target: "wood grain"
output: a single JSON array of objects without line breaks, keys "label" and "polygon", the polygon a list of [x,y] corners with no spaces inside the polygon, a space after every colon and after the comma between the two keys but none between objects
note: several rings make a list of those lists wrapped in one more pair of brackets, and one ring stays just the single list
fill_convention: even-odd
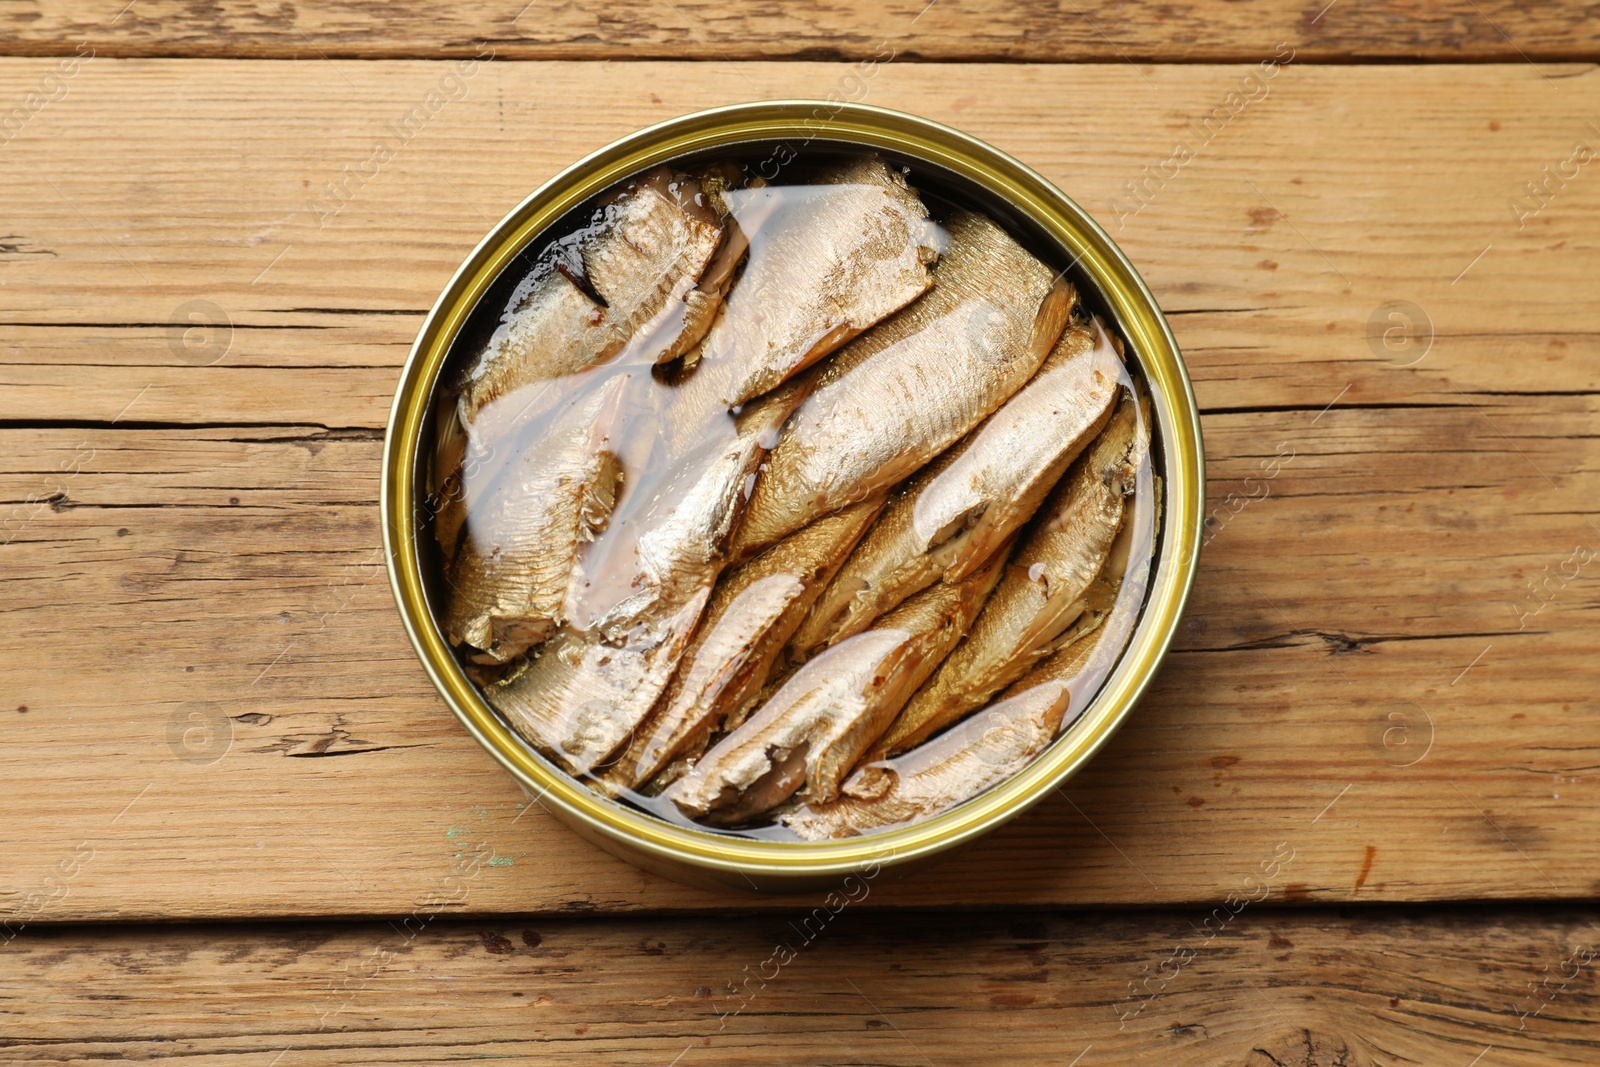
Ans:
[{"label": "wood grain", "polygon": [[[784,906],[686,889],[639,873],[578,841],[525,799],[443,710],[403,638],[381,573],[375,504],[381,430],[397,370],[426,306],[492,219],[573,158],[644,123],[710,103],[814,91],[850,72],[840,65],[664,64],[492,63],[335,216],[318,223],[307,202],[448,71],[440,63],[97,60],[0,150],[8,206],[0,258],[0,569],[7,625],[0,637],[0,810],[23,814],[0,822],[0,917],[29,925],[85,919],[404,914],[452,873],[469,845],[497,851],[453,911],[573,911]],[[1600,101],[1588,68],[1290,68],[1119,229],[1112,199],[1243,78],[1242,67],[1088,68],[895,64],[880,68],[868,99],[951,121],[1040,167],[1106,222],[1171,314],[1205,409],[1213,530],[1179,646],[1131,724],[1062,795],[927,876],[874,893],[872,905],[1082,905],[1218,901],[1283,843],[1298,857],[1270,891],[1278,901],[1590,898],[1596,893],[1595,592],[1595,513],[1597,350],[1591,262],[1600,206],[1585,169],[1519,230],[1506,201],[1568,155]],[[1429,349],[1382,347],[1394,301],[1415,303],[1433,323]],[[0,60],[0,93],[21,97],[54,63]],[[199,299],[232,329],[187,334],[173,313]],[[94,858],[61,884],[48,883],[83,844]]]},{"label": "wood grain", "polygon": [[1591,7],[1517,4],[1507,0],[1381,0],[1359,4],[1273,0],[1238,7],[1184,1],[1140,6],[1093,0],[1063,4],[1034,0],[998,5],[972,0],[900,0],[871,6],[838,2],[717,4],[699,0],[626,0],[600,8],[563,0],[492,0],[488,3],[352,0],[334,3],[264,4],[239,0],[87,0],[23,0],[0,11],[0,55],[68,54],[78,41],[88,41],[104,55],[260,58],[406,58],[469,55],[486,45],[507,58],[735,60],[748,59],[855,59],[894,52],[912,59],[1128,62],[1254,61],[1288,40],[1316,61],[1387,58],[1445,60],[1594,59],[1600,50],[1600,23]]},{"label": "wood grain", "polygon": [[[643,125],[705,105],[810,92],[848,76],[850,67],[810,64],[631,64],[624,78],[599,65],[480,63],[464,98],[450,103],[333,217],[317,217],[312,204],[331,205],[324,186],[368,158],[375,138],[451,73],[449,64],[96,61],[82,65],[66,98],[41,110],[0,153],[8,200],[0,247],[0,419],[311,424],[338,428],[383,426],[398,370],[426,310],[469,249],[503,212],[572,160]],[[1600,110],[1600,80],[1587,68],[1552,69],[1553,83],[1521,64],[1471,69],[1284,67],[1270,89],[1200,148],[1191,127],[1242,83],[1243,67],[1059,67],[886,65],[869,84],[868,102],[917,111],[994,142],[1055,180],[1107,226],[1168,310],[1206,409],[1463,403],[1463,395],[1600,390],[1593,305],[1586,299],[1600,200],[1587,167],[1519,227],[1507,203],[1568,158]],[[1380,343],[1396,306],[1415,305],[1432,346],[1413,367],[1415,347],[1390,353]],[[1159,168],[1182,138],[1199,154],[1135,213],[1126,185]],[[52,63],[0,60],[0,100],[25,97]]]},{"label": "wood grain", "polygon": [[1504,1065],[1592,1064],[1600,1020],[1595,913],[1363,912],[1282,914],[1245,910],[1205,938],[1202,911],[1117,916],[867,917],[845,904],[745,920],[510,920],[321,926],[70,929],[24,934],[7,946],[0,978],[0,1062],[61,1065],[172,1056],[193,1064],[276,1063],[280,1067],[498,1059],[618,1064],[713,1063],[962,1065],[1016,1062],[1096,1065],[1152,1062],[1217,1067],[1374,1067],[1379,1064]]},{"label": "wood grain", "polygon": [[[1593,845],[1600,822],[1591,663],[1600,650],[1593,562],[1570,563],[1574,546],[1592,545],[1595,398],[1500,398],[1473,406],[1220,414],[1206,419],[1215,525],[1180,641],[1146,701],[1120,735],[1067,790],[970,852],[873,899],[890,904],[1077,904],[1218,900],[1282,841],[1300,856],[1273,890],[1275,900],[1403,900],[1593,896]],[[504,857],[457,906],[472,911],[767,906],[764,900],[691,891],[637,872],[594,850],[537,810],[467,737],[433,693],[399,627],[381,569],[374,492],[380,445],[373,435],[286,428],[140,430],[61,428],[0,433],[7,500],[34,486],[51,492],[4,550],[9,625],[0,641],[9,698],[28,711],[6,710],[0,808],[31,814],[0,824],[0,852],[13,858],[12,907],[80,840],[98,849],[96,860],[38,920],[226,915],[396,913],[449,874],[466,841],[486,842]],[[1260,473],[1268,456],[1281,461],[1276,479]]]}]

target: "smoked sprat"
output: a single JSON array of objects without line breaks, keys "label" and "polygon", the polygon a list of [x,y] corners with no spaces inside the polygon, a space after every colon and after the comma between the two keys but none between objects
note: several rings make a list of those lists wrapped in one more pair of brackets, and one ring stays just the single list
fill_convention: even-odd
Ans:
[{"label": "smoked sprat", "polygon": [[1115,331],[1071,280],[994,217],[949,199],[902,167],[872,154],[839,158],[769,183],[731,158],[650,169],[601,197],[587,220],[538,248],[500,292],[499,319],[460,344],[437,399],[426,502],[440,562],[439,626],[489,703],[536,750],[593,789],[669,819],[735,833],[816,840],[861,834],[934,816],[1008,779],[1043,752],[1087,707],[1132,635],[1149,578],[1156,534],[1149,398]]}]

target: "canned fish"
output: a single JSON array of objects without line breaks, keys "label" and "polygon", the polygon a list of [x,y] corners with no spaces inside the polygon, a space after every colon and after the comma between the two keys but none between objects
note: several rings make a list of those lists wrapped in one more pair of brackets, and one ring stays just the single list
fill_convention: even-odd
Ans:
[{"label": "canned fish", "polygon": [[471,254],[428,316],[401,377],[386,442],[382,510],[392,586],[409,635],[444,700],[490,753],[564,821],[617,856],[685,881],[785,892],[825,884],[853,871],[912,868],[1022,812],[1077,770],[1125,719],[1161,660],[1192,582],[1202,513],[1203,461],[1193,393],[1172,335],[1146,287],[1103,231],[1052,185],[999,151],[938,124],[877,108],[775,102],[709,110],[639,132],[572,166],[517,207]]}]

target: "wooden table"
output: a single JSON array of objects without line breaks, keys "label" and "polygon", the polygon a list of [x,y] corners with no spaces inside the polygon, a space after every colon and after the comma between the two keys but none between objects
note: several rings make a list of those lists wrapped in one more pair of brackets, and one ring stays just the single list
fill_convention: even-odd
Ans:
[{"label": "wooden table", "polygon": [[[0,680],[0,1061],[39,1064],[151,1058],[260,1067],[495,1058],[621,1063],[1477,1065],[1600,1063],[1600,709],[1595,698],[1600,635],[1600,310],[1595,287],[1600,218],[1600,21],[1591,10],[1484,0],[1126,5],[1096,0],[732,6],[684,0],[339,3],[49,0],[0,8]],[[580,155],[645,124],[715,103],[832,93],[953,123],[1036,166],[1106,224],[1170,314],[1203,408],[1212,521],[1191,608],[1154,690],[1113,744],[1055,798],[930,874],[873,891],[814,934],[816,900],[709,893],[644,875],[585,844],[528,801],[446,712],[405,641],[382,573],[376,502],[381,436],[398,368],[429,304],[481,233],[537,184]],[[400,143],[391,161],[367,167],[377,137]]]}]

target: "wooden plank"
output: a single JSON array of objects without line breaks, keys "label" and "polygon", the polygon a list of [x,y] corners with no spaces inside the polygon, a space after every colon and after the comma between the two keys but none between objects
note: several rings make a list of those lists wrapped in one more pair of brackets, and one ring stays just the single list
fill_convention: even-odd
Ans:
[{"label": "wooden plank", "polygon": [[580,4],[499,0],[483,4],[406,2],[279,5],[276,10],[240,0],[145,0],[127,5],[123,0],[37,0],[9,5],[0,16],[0,54],[63,55],[85,40],[103,55],[259,58],[403,58],[470,55],[487,46],[508,59],[856,59],[893,54],[924,60],[1130,61],[1169,62],[1253,61],[1287,41],[1318,62],[1368,58],[1423,58],[1447,61],[1595,58],[1600,26],[1592,10],[1574,5],[1520,5],[1507,0],[1383,0],[1358,5],[1277,0],[1235,8],[1180,1],[1155,7],[1090,0],[1066,5],[1034,0],[999,5],[972,0],[901,0],[876,6],[841,3],[720,5],[698,0],[626,0],[599,10]]},{"label": "wooden plank", "polygon": [[[1374,1067],[1379,1064],[1591,1065],[1600,1052],[1594,911],[1412,913],[1381,909],[1349,913],[1244,911],[1225,920],[1204,911],[1125,915],[868,917],[840,893],[832,913],[819,899],[783,915],[752,919],[614,921],[520,920],[297,926],[71,929],[23,934],[10,943],[0,981],[0,1062],[61,1065],[176,1055],[194,1064],[275,1063],[283,1067],[492,1059],[620,1064],[852,1063],[961,1065],[1018,1062],[1098,1065],[1144,1062],[1271,1067]],[[847,893],[875,895],[864,882]]]},{"label": "wooden plank", "polygon": [[[1220,414],[1206,417],[1214,527],[1178,646],[1130,724],[1067,789],[990,839],[911,882],[885,887],[873,904],[1072,905],[1219,900],[1282,842],[1298,856],[1272,887],[1273,900],[1374,901],[1595,896],[1600,803],[1592,663],[1600,648],[1594,562],[1573,549],[1600,544],[1591,480],[1599,462],[1596,397],[1483,396],[1473,405]],[[0,431],[0,495],[15,516],[0,554],[8,620],[0,639],[7,705],[0,707],[0,809],[26,814],[0,823],[0,852],[13,860],[0,887],[0,916],[34,922],[165,917],[400,914],[450,874],[467,844],[494,848],[499,859],[452,908],[471,912],[771,907],[770,899],[689,890],[613,861],[535,809],[443,709],[400,630],[380,564],[376,502],[378,436],[283,427],[141,430],[65,427]],[[79,841],[95,860],[35,914],[28,901]]]},{"label": "wooden plank", "polygon": [[[473,911],[711,907],[752,901],[684,890],[611,861],[534,811],[442,711],[403,639],[376,561],[377,438],[398,364],[430,299],[493,216],[570,159],[646,121],[710,102],[811,91],[848,70],[830,65],[635,64],[624,79],[579,63],[482,64],[469,91],[321,229],[306,208],[313,186],[366,157],[373,133],[440,82],[442,64],[96,61],[0,152],[13,233],[0,240],[0,408],[7,632],[0,642],[9,729],[0,795],[32,816],[0,825],[3,854],[18,857],[0,889],[0,914],[32,923],[78,919],[400,913],[451,871],[463,840],[492,842],[503,859],[458,907]],[[1594,589],[1573,548],[1593,544],[1595,327],[1585,252],[1598,207],[1589,186],[1573,180],[1519,232],[1505,207],[1518,182],[1568,151],[1596,97],[1585,70],[1563,69],[1558,90],[1521,64],[1473,72],[1424,69],[1285,69],[1271,90],[1115,233],[1173,314],[1205,405],[1216,527],[1183,639],[1145,708],[1070,791],[938,871],[875,898],[890,903],[1053,904],[1213,900],[1282,840],[1301,850],[1280,899],[1399,900],[1592,895]],[[1169,153],[1173,133],[1239,81],[1240,68],[1080,69],[891,64],[872,81],[871,100],[952,120],[1037,164],[1104,217],[1120,185]],[[1424,359],[1368,346],[1372,314],[1401,298],[1426,307],[1438,334]],[[191,300],[210,300],[234,325],[228,349],[186,348],[167,320]],[[78,841],[99,849],[94,863],[40,910],[34,893]],[[24,92],[50,63],[7,60],[0,83]],[[1368,136],[1393,121],[1396,99],[1413,100],[1400,143]],[[182,101],[189,145],[172,138],[173,101]],[[579,116],[560,105],[575,90],[594,106]],[[1294,453],[1262,490],[1263,462]]]},{"label": "wooden plank", "polygon": [[[705,105],[816,92],[851,75],[847,65],[633,63],[625,69],[570,63],[482,63],[453,100],[333,217],[324,186],[368,158],[375,138],[451,73],[448,63],[95,61],[82,65],[67,97],[39,111],[0,153],[7,204],[0,251],[0,419],[382,426],[398,369],[427,308],[474,243],[503,212],[567,163],[634,128]],[[1477,68],[1290,66],[1202,148],[1193,127],[1243,82],[1244,67],[1071,67],[886,64],[867,84],[869,101],[946,120],[1011,152],[1051,177],[1108,226],[1169,312],[1207,409],[1365,404],[1462,404],[1461,393],[1600,390],[1589,249],[1600,222],[1600,198],[1584,167],[1520,227],[1508,204],[1567,160],[1600,111],[1600,83],[1586,66],[1538,70],[1521,63]],[[53,65],[45,60],[0,60],[0,101],[24,97]],[[1169,181],[1134,200],[1125,187],[1160,169],[1180,139],[1198,154]],[[1415,316],[1431,348],[1383,349],[1390,312]]]}]

